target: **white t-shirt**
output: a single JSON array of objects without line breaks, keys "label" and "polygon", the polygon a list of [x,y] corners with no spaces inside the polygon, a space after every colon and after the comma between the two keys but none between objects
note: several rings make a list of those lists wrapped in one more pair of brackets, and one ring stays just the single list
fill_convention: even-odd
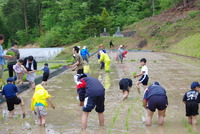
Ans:
[{"label": "white t-shirt", "polygon": [[144,75],[148,75],[148,69],[146,65],[144,65],[143,67],[142,65],[141,73],[144,72],[145,72]]}]

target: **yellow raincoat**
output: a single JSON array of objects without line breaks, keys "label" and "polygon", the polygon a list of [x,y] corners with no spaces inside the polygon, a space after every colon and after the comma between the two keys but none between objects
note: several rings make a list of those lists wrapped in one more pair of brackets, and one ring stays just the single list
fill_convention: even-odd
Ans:
[{"label": "yellow raincoat", "polygon": [[48,105],[48,104],[46,100],[48,98],[52,96],[48,93],[49,92],[45,90],[43,86],[39,84],[39,85],[36,86],[34,94],[32,98],[31,106],[31,110],[34,111],[35,109],[35,104],[38,103],[42,103],[47,109]]},{"label": "yellow raincoat", "polygon": [[99,62],[104,62],[105,64],[105,70],[108,71],[109,71],[110,67],[110,59],[108,55],[103,52],[102,53],[101,51],[100,56]]}]

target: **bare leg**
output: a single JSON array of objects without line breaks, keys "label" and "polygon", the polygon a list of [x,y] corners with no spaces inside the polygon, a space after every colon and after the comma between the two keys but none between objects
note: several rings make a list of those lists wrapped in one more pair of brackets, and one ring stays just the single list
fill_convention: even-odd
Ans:
[{"label": "bare leg", "polygon": [[42,124],[42,120],[41,116],[39,117],[38,118],[38,125],[41,126]]},{"label": "bare leg", "polygon": [[41,85],[45,85],[45,83],[46,82],[42,81]]},{"label": "bare leg", "polygon": [[154,112],[153,112],[148,109],[147,110],[148,114],[147,115],[146,122],[146,126],[151,126],[152,122],[152,119]]},{"label": "bare leg", "polygon": [[87,125],[87,121],[88,115],[90,113],[87,112],[83,112],[82,117],[82,129],[86,129]]},{"label": "bare leg", "polygon": [[197,116],[192,116],[192,125],[195,126],[197,125]]},{"label": "bare leg", "polygon": [[25,74],[21,73],[20,72],[19,79],[22,84],[23,82],[23,75]]},{"label": "bare leg", "polygon": [[126,89],[124,92],[123,90],[123,96],[122,101],[126,99],[128,97],[129,93]]},{"label": "bare leg", "polygon": [[158,125],[163,125],[164,121],[164,120],[166,109],[165,109],[161,111],[158,110]]},{"label": "bare leg", "polygon": [[188,123],[192,125],[192,116],[188,116]]},{"label": "bare leg", "polygon": [[147,86],[148,85],[144,85],[142,86],[144,91],[146,90]]},{"label": "bare leg", "polygon": [[9,112],[9,119],[12,119],[13,118],[14,110],[10,111]]},{"label": "bare leg", "polygon": [[138,80],[136,83],[136,87],[138,91],[139,95],[140,93],[140,82]]},{"label": "bare leg", "polygon": [[43,125],[45,127],[46,120],[46,116],[41,116],[42,127]]},{"label": "bare leg", "polygon": [[35,82],[30,82],[32,90],[33,89],[35,89]]},{"label": "bare leg", "polygon": [[26,114],[25,116],[25,111],[24,102],[21,98],[21,102],[20,105],[22,110],[23,118],[25,118]]},{"label": "bare leg", "polygon": [[98,113],[99,121],[100,126],[104,126],[104,114],[102,113]]}]

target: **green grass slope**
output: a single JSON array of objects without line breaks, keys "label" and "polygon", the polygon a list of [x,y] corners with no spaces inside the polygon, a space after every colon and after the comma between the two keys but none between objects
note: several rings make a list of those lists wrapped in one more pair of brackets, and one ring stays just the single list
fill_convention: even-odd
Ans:
[{"label": "green grass slope", "polygon": [[104,44],[105,48],[109,48],[109,43],[111,39],[115,47],[111,49],[117,49],[121,45],[125,45],[125,49],[137,49],[140,42],[145,39],[148,44],[141,49],[147,49],[151,50],[169,52],[193,57],[200,58],[199,49],[200,51],[200,0],[192,0],[188,2],[188,7],[183,8],[181,4],[162,13],[157,16],[150,17],[142,20],[124,28],[124,30],[130,30],[138,32],[134,37],[104,37],[90,38],[83,41],[77,43],[72,46],[68,46],[63,52],[56,57],[56,59],[71,58],[72,52],[72,47],[76,45],[82,47],[86,45],[90,53],[98,50],[100,44]]},{"label": "green grass slope", "polygon": [[161,51],[170,52],[178,54],[200,58],[199,49],[200,51],[200,5],[197,4],[198,0],[196,1],[191,1],[188,8],[183,8],[179,9],[180,7],[173,8],[157,16],[151,17],[152,18],[147,18],[139,22],[133,24],[125,28],[129,30],[133,30],[137,31],[137,34],[135,38],[139,38],[140,40],[145,39],[146,39],[148,43],[145,49],[149,49],[157,51]]}]

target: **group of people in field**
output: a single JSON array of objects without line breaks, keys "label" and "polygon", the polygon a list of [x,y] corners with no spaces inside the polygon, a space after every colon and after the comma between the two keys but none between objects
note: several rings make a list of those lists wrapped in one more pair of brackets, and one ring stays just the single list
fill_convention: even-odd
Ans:
[{"label": "group of people in field", "polygon": [[[147,61],[146,58],[143,58],[139,61],[142,67],[140,73],[134,75],[134,78],[140,77],[136,84],[136,88],[139,94],[141,94],[140,87],[142,83],[143,93],[143,106],[147,112],[146,121],[146,125],[149,126],[152,124],[152,118],[155,111],[158,110],[158,125],[163,125],[164,121],[165,114],[168,104],[168,98],[165,89],[161,86],[159,82],[155,81],[152,85],[148,86],[149,77],[148,74],[148,69],[146,65]],[[83,71],[77,71],[76,79],[77,87],[77,93],[79,94],[80,106],[82,106],[83,113],[82,118],[82,128],[85,129],[87,125],[87,118],[90,111],[95,108],[95,109],[98,114],[99,118],[99,122],[101,126],[104,124],[104,116],[103,114],[104,110],[105,90],[101,83],[95,78],[86,76]],[[200,97],[199,93],[200,85],[198,82],[193,82],[191,85],[191,90],[186,93],[183,98],[183,101],[186,105],[186,115],[188,118],[188,123],[193,125],[197,125],[197,121],[196,117],[198,114],[198,103],[200,103]],[[110,59],[106,52],[103,45],[101,45],[98,53],[98,57],[100,64],[100,69],[106,68],[105,69],[106,72],[110,72]],[[122,100],[124,100],[128,97],[130,90],[132,86],[132,79],[128,78],[122,78],[119,82],[119,87],[122,92]],[[117,55],[118,54],[116,59],[122,63],[123,63],[123,59],[127,53],[124,49],[124,45],[120,45]],[[75,45],[74,49],[74,53],[78,58],[78,49]],[[77,59],[73,67],[79,65],[80,62]]]},{"label": "group of people in field", "polygon": [[[39,120],[39,125],[45,125],[46,109],[48,105],[46,101],[46,98],[54,109],[55,107],[51,101],[50,98],[51,97],[48,93],[43,87],[42,85],[46,85],[47,84],[47,80],[49,76],[50,72],[50,70],[47,63],[45,63],[43,68],[41,70],[37,70],[37,63],[33,56],[29,56],[24,59],[20,59],[20,54],[18,49],[17,48],[17,43],[15,42],[12,43],[12,48],[8,49],[7,54],[4,54],[3,48],[2,45],[4,41],[4,36],[0,34],[0,79],[2,88],[1,93],[5,99],[7,104],[7,106],[9,113],[9,118],[11,119],[13,118],[14,110],[14,105],[20,105],[22,109],[22,116],[24,119],[26,115],[25,113],[24,102],[21,98],[16,95],[19,91],[16,85],[14,84],[23,84],[23,78],[24,74],[26,74],[26,78],[29,82],[32,89],[36,89],[35,90],[32,100],[31,109],[35,111],[37,113]],[[8,74],[9,76],[6,81],[8,83],[4,86],[2,85],[3,81],[2,77],[3,75],[5,62],[5,58],[7,59],[8,63],[7,65],[8,69]],[[39,85],[35,86],[35,81],[34,83],[35,77],[35,72],[37,71],[43,71],[43,76],[41,85]]]},{"label": "group of people in field", "polygon": [[[82,129],[86,129],[87,125],[87,119],[90,112],[95,108],[95,110],[98,114],[99,122],[100,126],[104,126],[105,94],[105,88],[97,78],[91,77],[84,73],[84,61],[89,62],[88,58],[90,55],[85,45],[80,52],[80,47],[74,45],[73,50],[74,63],[67,68],[72,68],[73,71],[76,71],[76,75],[74,77],[74,81],[76,84],[77,93],[79,96],[80,106],[82,106]],[[141,94],[140,85],[142,84],[143,92],[143,107],[147,110],[146,125],[149,126],[152,124],[152,118],[155,111],[158,110],[158,125],[163,125],[166,109],[168,105],[168,100],[166,90],[161,86],[159,82],[155,81],[152,85],[148,86],[149,77],[148,74],[148,69],[146,65],[147,61],[146,58],[143,58],[139,61],[142,67],[140,73],[134,75],[134,78],[140,77],[136,83],[136,88],[139,94]],[[32,99],[31,106],[31,110],[35,111],[38,117],[40,126],[45,126],[47,113],[46,109],[49,103],[52,108],[56,108],[55,107],[50,98],[51,96],[48,92],[43,86],[47,80],[49,76],[49,72],[48,64],[45,64],[43,70],[44,71],[42,84],[36,85],[35,87],[34,83],[30,83],[35,90]],[[183,98],[183,101],[186,105],[186,115],[188,118],[188,122],[193,125],[197,125],[196,117],[198,114],[198,103],[200,103],[200,97],[199,93],[200,85],[198,82],[193,82],[191,85],[191,90],[186,93]],[[7,84],[3,88],[2,94],[6,100],[9,113],[9,117],[12,118],[13,116],[14,104],[20,104],[22,109],[23,117],[25,117],[25,113],[24,104],[23,100],[17,97],[18,88],[14,85],[14,80],[11,76],[7,80]],[[35,72],[37,69],[37,63],[31,55],[23,60],[19,59],[17,63],[13,67],[17,75],[18,80],[22,80],[21,77],[23,74],[28,72],[27,79],[30,82],[34,82]],[[97,54],[98,61],[100,65],[100,69],[105,69],[105,72],[110,72],[110,65],[111,61],[103,45],[101,45]],[[122,92],[122,101],[124,101],[129,95],[133,83],[131,78],[122,78],[119,82],[119,87]],[[123,63],[123,59],[127,53],[124,49],[124,45],[120,45],[116,58],[119,62]],[[1,54],[1,50],[3,52],[2,46],[0,45],[0,58],[12,58],[12,56],[6,55]],[[0,44],[3,44],[2,39],[0,35]],[[1,66],[1,59],[0,64]]]}]

